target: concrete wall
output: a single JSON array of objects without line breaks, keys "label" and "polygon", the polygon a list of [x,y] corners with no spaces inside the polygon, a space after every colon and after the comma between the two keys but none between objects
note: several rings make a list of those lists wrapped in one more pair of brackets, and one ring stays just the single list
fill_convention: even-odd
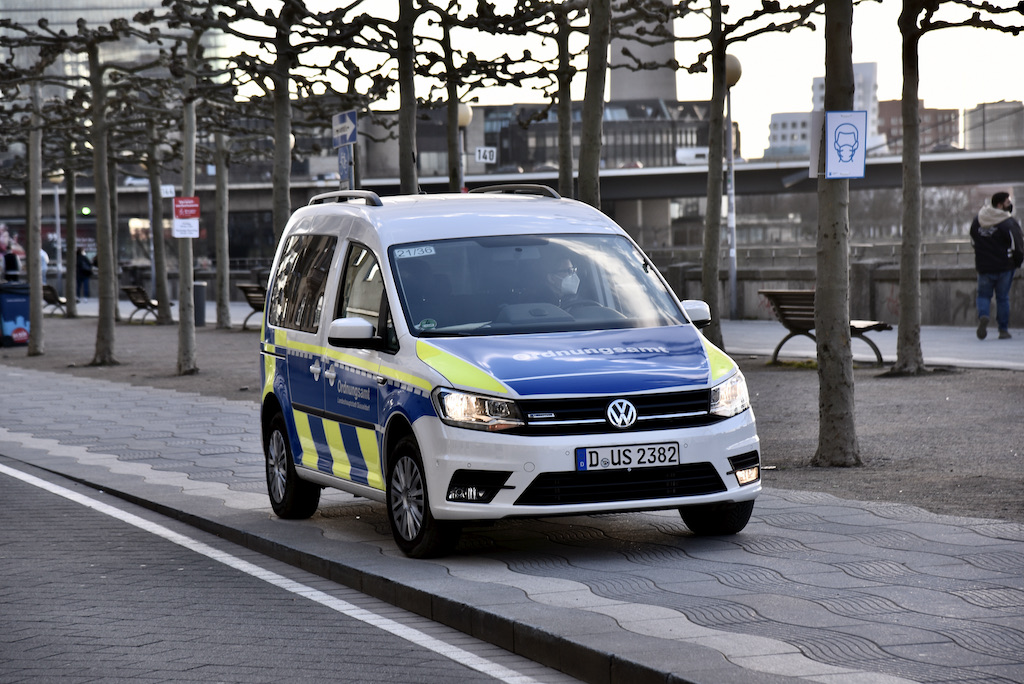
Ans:
[{"label": "concrete wall", "polygon": [[[921,272],[921,325],[976,326],[976,292],[977,274],[971,266],[923,268]],[[899,267],[891,264],[880,265],[870,261],[850,263],[851,318],[883,321],[895,325],[899,323]],[[768,302],[757,292],[761,289],[814,289],[816,282],[815,269],[805,267],[780,268],[764,267],[737,270],[737,308],[741,318],[773,320],[774,315]],[[700,264],[678,263],[662,269],[671,286],[681,298],[702,299]],[[1011,290],[1010,329],[1024,327],[1024,279],[1018,272]],[[725,305],[729,300],[728,272],[723,269],[719,277],[719,301]],[[994,301],[991,315],[995,318]]]}]

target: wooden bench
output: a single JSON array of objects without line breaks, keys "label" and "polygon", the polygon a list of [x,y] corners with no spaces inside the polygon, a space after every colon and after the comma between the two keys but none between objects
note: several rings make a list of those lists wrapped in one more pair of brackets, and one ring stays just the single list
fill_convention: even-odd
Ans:
[{"label": "wooden bench", "polygon": [[131,323],[135,315],[141,311],[142,315],[140,322],[145,322],[146,316],[152,314],[155,320],[157,316],[158,301],[149,297],[145,289],[139,286],[121,286],[121,290],[136,308],[129,317],[128,322]]},{"label": "wooden bench", "polygon": [[265,285],[242,283],[236,285],[243,293],[252,310],[243,321],[242,330],[246,330],[248,320],[254,315],[263,313],[265,307],[266,295],[266,289]]},{"label": "wooden bench", "polygon": [[54,314],[59,313],[66,314],[66,307],[67,299],[59,294],[55,287],[44,283],[42,287],[42,292],[44,303],[44,313]]},{"label": "wooden bench", "polygon": [[[765,297],[771,305],[778,319],[789,332],[776,347],[772,356],[771,362],[776,364],[778,355],[783,345],[791,338],[802,335],[816,341],[815,337],[811,332],[814,328],[814,312],[815,290],[758,290],[759,294]],[[868,332],[892,330],[892,325],[880,321],[860,320],[850,320],[850,335],[868,344],[875,354],[878,365],[882,365],[883,361],[881,353],[875,343],[864,335]]]}]

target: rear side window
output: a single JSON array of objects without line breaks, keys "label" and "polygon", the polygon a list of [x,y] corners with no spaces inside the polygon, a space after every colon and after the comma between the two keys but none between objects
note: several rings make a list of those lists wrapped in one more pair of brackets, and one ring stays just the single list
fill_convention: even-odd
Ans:
[{"label": "rear side window", "polygon": [[273,277],[273,287],[267,302],[269,325],[307,332],[316,332],[320,322],[329,271],[337,245],[337,237],[321,235],[296,235],[288,239]]}]

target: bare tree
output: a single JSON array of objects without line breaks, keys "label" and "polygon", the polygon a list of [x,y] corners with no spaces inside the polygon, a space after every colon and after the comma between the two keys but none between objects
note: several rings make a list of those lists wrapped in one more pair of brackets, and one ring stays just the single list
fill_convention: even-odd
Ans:
[{"label": "bare tree", "polygon": [[[849,181],[845,179],[824,179],[823,156],[819,163],[818,186],[819,210],[817,275],[814,318],[817,350],[819,385],[819,435],[817,451],[810,462],[817,466],[853,466],[862,464],[855,426],[854,387],[849,308]],[[855,86],[852,55],[853,0],[829,0],[825,4],[825,111],[852,110]]]},{"label": "bare tree", "polygon": [[[985,1],[963,0],[904,0],[899,22],[902,42],[903,90],[901,108],[903,130],[902,159],[903,183],[903,210],[899,297],[900,305],[897,338],[897,360],[890,373],[896,375],[912,375],[926,372],[921,345],[921,292],[920,279],[922,232],[922,191],[920,149],[919,96],[918,91],[920,75],[919,44],[925,33],[941,29],[966,26],[1001,31],[1017,35],[1024,30],[1024,25],[1000,25],[991,17],[1001,15],[1015,15],[1019,22],[1024,11],[1021,4],[1009,7],[1000,7]],[[935,15],[944,6],[974,10],[970,18],[959,21],[938,20]]]},{"label": "bare tree", "polygon": [[581,143],[579,159],[579,200],[600,209],[601,205],[600,190],[600,168],[602,145],[602,125],[604,109],[604,94],[608,68],[608,51],[611,33],[611,0],[589,0],[589,37],[586,85],[581,122]]},{"label": "bare tree", "polygon": [[[709,106],[709,140],[707,190],[707,206],[702,254],[702,295],[714,314],[712,323],[702,331],[711,342],[724,348],[720,324],[722,308],[719,295],[720,271],[722,198],[725,186],[723,159],[727,151],[725,141],[725,103],[728,91],[726,64],[727,52],[730,45],[751,40],[765,33],[788,32],[801,28],[816,29],[811,17],[818,13],[823,0],[806,0],[784,4],[776,1],[763,0],[760,7],[745,15],[727,15],[732,8],[720,0],[683,0],[675,4],[673,16],[703,15],[707,17],[708,27],[705,33],[679,36],[674,40],[689,42],[707,42],[708,46],[686,69],[691,73],[706,71],[709,58],[712,80],[712,94]],[[647,38],[644,42],[651,44],[667,39],[659,33]],[[656,65],[637,63],[639,67],[651,68]]]}]

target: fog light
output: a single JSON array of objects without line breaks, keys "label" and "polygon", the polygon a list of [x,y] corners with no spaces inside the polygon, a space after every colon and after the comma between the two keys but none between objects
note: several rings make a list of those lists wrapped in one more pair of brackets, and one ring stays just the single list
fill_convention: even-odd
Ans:
[{"label": "fog light", "polygon": [[735,474],[738,484],[742,486],[753,482],[759,479],[759,466],[753,466],[753,467],[736,470]]},{"label": "fog light", "polygon": [[451,487],[448,492],[447,499],[450,501],[456,501],[475,502],[488,499],[494,496],[488,496],[488,492],[481,490],[476,487],[471,486],[469,487]]},{"label": "fog light", "polygon": [[512,472],[500,471],[457,470],[450,482],[446,495],[447,501],[471,503],[490,503],[503,487],[510,476]]}]

